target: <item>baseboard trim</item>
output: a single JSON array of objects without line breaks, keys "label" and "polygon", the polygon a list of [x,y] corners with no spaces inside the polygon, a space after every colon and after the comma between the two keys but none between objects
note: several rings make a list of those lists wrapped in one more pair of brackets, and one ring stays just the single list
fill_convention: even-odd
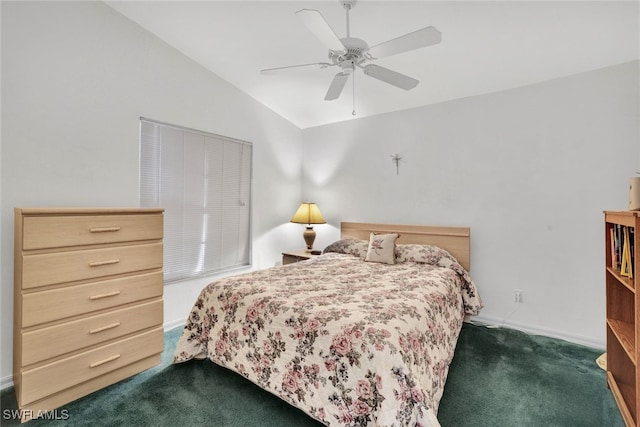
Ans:
[{"label": "baseboard trim", "polygon": [[493,327],[503,327],[518,330],[533,335],[540,335],[558,339],[604,351],[606,344],[604,341],[595,340],[592,338],[571,334],[554,329],[539,327],[512,321],[505,321],[489,317],[479,316],[473,316],[466,320],[470,323],[475,323]]},{"label": "baseboard trim", "polygon": [[0,390],[2,390],[6,388],[8,388],[14,385],[12,375],[11,375],[9,376],[8,376],[0,378]]},{"label": "baseboard trim", "polygon": [[165,332],[180,327],[184,327],[185,323],[186,325],[187,318],[181,318],[183,319],[179,319],[164,323],[163,326]]}]

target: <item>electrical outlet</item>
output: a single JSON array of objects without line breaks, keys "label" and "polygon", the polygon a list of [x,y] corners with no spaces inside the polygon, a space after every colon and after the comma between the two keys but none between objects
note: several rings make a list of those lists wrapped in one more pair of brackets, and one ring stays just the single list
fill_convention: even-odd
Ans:
[{"label": "electrical outlet", "polygon": [[514,301],[517,303],[522,303],[523,301],[523,291],[519,289],[514,289]]}]

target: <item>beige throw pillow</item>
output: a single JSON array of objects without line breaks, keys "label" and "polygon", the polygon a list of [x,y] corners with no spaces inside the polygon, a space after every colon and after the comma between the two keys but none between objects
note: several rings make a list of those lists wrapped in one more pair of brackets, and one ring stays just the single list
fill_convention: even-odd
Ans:
[{"label": "beige throw pillow", "polygon": [[371,233],[370,236],[368,250],[365,261],[373,262],[377,262],[389,264],[395,264],[395,243],[399,235],[395,233],[391,234],[377,234]]}]

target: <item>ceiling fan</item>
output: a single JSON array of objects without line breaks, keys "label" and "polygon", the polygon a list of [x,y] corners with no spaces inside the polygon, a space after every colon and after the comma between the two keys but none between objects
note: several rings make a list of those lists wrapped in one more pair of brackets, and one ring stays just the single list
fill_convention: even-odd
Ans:
[{"label": "ceiling fan", "polygon": [[328,54],[329,62],[321,62],[272,68],[261,70],[262,74],[287,69],[313,66],[321,68],[337,67],[341,70],[334,77],[325,96],[324,100],[334,100],[339,97],[347,81],[357,68],[361,68],[364,74],[405,90],[410,90],[417,86],[419,81],[411,77],[369,62],[379,58],[390,56],[436,44],[441,41],[441,33],[432,25],[370,47],[364,40],[350,36],[349,12],[355,5],[358,0],[339,1],[346,11],[346,38],[339,38],[318,10],[301,9],[296,14],[306,27],[329,49]]}]

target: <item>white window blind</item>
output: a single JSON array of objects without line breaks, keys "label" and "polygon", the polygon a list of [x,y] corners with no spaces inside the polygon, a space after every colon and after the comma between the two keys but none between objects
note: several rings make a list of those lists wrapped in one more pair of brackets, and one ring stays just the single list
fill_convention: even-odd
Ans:
[{"label": "white window blind", "polygon": [[194,130],[152,121],[147,119],[141,119],[140,132],[140,206],[145,207],[160,207],[165,209],[164,222],[164,276],[166,282],[218,273],[251,264],[251,188],[252,144],[247,142]]}]

